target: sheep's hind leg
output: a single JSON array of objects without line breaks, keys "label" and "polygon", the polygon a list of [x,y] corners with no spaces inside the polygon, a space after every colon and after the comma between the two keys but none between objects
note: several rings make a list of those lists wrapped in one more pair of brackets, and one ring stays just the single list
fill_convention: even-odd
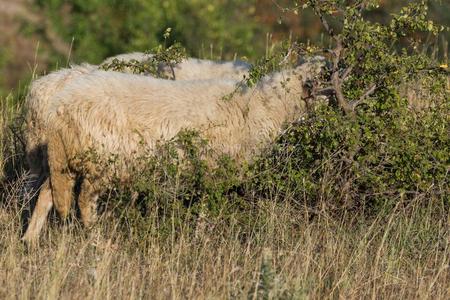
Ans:
[{"label": "sheep's hind leg", "polygon": [[48,177],[41,187],[40,193],[37,201],[30,221],[27,229],[22,239],[24,241],[28,243],[33,243],[37,241],[40,232],[53,205],[52,198],[52,194]]},{"label": "sheep's hind leg", "polygon": [[88,180],[84,179],[81,185],[81,188],[78,200],[78,204],[80,211],[82,221],[84,225],[89,228],[94,224],[97,218],[97,205],[98,193],[93,186]]},{"label": "sheep's hind leg", "polygon": [[59,168],[55,167],[54,165],[50,165],[50,178],[53,200],[53,202],[58,213],[62,220],[66,219],[70,211],[72,205],[73,199],[73,191],[76,181],[74,177],[70,174],[64,172]]},{"label": "sheep's hind leg", "polygon": [[68,171],[67,162],[65,151],[65,146],[58,136],[52,138],[49,136],[48,153],[48,163],[50,175],[50,181],[54,206],[62,220],[66,219],[72,206],[73,200],[73,192],[76,181],[76,177]]}]

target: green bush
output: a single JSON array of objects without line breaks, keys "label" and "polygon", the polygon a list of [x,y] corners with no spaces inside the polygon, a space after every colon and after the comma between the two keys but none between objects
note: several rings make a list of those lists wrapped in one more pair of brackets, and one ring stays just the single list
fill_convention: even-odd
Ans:
[{"label": "green bush", "polygon": [[401,197],[411,199],[421,194],[448,198],[448,187],[450,183],[448,179],[449,149],[450,144],[448,122],[449,104],[439,105],[427,111],[414,113],[406,107],[404,100],[392,95],[391,101],[396,101],[397,105],[382,113],[376,114],[370,111],[364,111],[358,114],[356,118],[342,115],[338,110],[330,107],[321,107],[290,128],[281,136],[269,154],[259,159],[251,171],[257,174],[253,187],[265,194],[282,194],[278,198],[305,201],[312,206],[322,205],[324,200],[327,206],[337,209],[346,209],[352,207],[384,205],[386,201],[396,201]]},{"label": "green bush", "polygon": [[[168,215],[175,210],[180,215],[192,214],[197,215],[206,211],[211,215],[216,215],[237,205],[239,206],[242,199],[238,199],[238,190],[242,179],[236,163],[227,156],[212,152],[206,140],[202,139],[196,131],[185,130],[181,132],[171,141],[158,145],[155,152],[141,155],[138,159],[137,163],[140,167],[132,172],[131,185],[124,190],[120,175],[117,176],[116,195],[123,205],[128,206],[132,194],[139,195],[136,207],[144,218],[151,211],[155,209],[162,210]],[[114,164],[114,160],[110,160],[110,164]],[[185,220],[181,216],[178,220]]]},{"label": "green bush", "polygon": [[[268,155],[258,159],[251,172],[256,174],[253,187],[264,195],[281,194],[281,200],[287,197],[301,202],[305,201],[313,206],[324,205],[337,209],[346,209],[350,207],[378,207],[387,203],[394,203],[400,199],[411,199],[419,194],[442,198],[449,204],[448,173],[450,147],[449,132],[450,99],[448,72],[436,62],[412,49],[396,47],[402,37],[413,36],[416,30],[437,34],[444,29],[426,19],[427,7],[424,1],[411,4],[401,10],[400,14],[394,14],[391,23],[384,25],[368,21],[362,16],[365,10],[376,6],[376,1],[358,1],[352,5],[340,5],[333,1],[305,1],[304,7],[312,7],[318,15],[335,42],[335,47],[331,50],[329,78],[320,84],[329,95],[332,106],[320,106],[306,115],[304,119],[291,126],[280,136]],[[420,86],[422,98],[414,100],[421,102],[421,110],[413,110],[411,100],[405,92],[405,81]],[[339,17],[342,23],[342,30],[338,34],[329,27],[327,19],[336,11],[340,12]]]}]

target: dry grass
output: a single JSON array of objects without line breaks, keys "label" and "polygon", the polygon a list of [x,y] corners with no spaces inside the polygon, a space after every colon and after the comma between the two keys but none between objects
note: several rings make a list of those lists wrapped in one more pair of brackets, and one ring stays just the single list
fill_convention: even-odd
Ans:
[{"label": "dry grass", "polygon": [[260,200],[244,220],[239,212],[225,216],[210,217],[202,214],[193,221],[180,222],[176,210],[163,216],[155,210],[149,213],[144,222],[132,217],[132,210],[122,212],[122,217],[113,216],[114,210],[102,216],[96,227],[89,231],[81,228],[75,220],[64,225],[53,221],[37,247],[28,249],[19,241],[21,209],[17,198],[20,188],[20,184],[9,187],[9,192],[0,210],[0,299],[28,298],[47,299],[130,299],[141,298],[164,299],[227,299],[231,298],[274,299],[333,298],[450,299],[450,217],[438,202],[430,200],[427,205],[418,205],[426,199],[419,199],[405,208],[400,201],[394,210],[368,220],[356,215],[343,217],[339,220],[320,214],[309,222],[305,212],[286,203],[281,204]]},{"label": "dry grass", "polygon": [[6,177],[16,175],[14,171],[19,169],[14,166],[20,166],[23,162],[23,158],[22,154],[24,148],[23,141],[21,137],[22,125],[20,121],[22,108],[21,105],[16,104],[14,96],[11,94],[6,97],[0,97],[0,185],[2,184]]}]

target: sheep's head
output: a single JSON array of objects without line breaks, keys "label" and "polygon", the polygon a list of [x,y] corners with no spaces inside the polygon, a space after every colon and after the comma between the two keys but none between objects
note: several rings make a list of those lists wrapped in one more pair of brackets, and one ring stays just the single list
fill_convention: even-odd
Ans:
[{"label": "sheep's head", "polygon": [[299,58],[295,69],[301,72],[304,79],[313,79],[322,74],[327,66],[327,62],[325,57],[321,56],[305,56]]},{"label": "sheep's head", "polygon": [[317,100],[321,103],[327,103],[329,99],[325,96],[317,96],[316,91],[321,87],[322,77],[325,76],[328,63],[324,56],[313,56],[311,57],[302,57],[298,60],[298,64],[295,70],[300,73],[302,80],[303,93],[302,98],[306,100],[309,107],[312,104],[316,104]]}]

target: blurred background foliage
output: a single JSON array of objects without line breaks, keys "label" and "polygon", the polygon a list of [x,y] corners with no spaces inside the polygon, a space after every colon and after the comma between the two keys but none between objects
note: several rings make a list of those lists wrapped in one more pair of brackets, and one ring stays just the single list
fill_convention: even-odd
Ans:
[{"label": "blurred background foliage", "polygon": [[[41,74],[62,66],[66,66],[69,62],[78,63],[82,62],[99,63],[109,56],[126,52],[148,50],[164,42],[163,34],[167,28],[172,28],[171,36],[167,43],[178,42],[185,46],[190,56],[212,59],[229,59],[240,58],[252,61],[264,55],[270,46],[288,38],[301,41],[324,42],[320,23],[314,15],[307,11],[298,15],[292,12],[281,12],[280,7],[290,7],[295,2],[291,0],[193,0],[189,1],[173,0],[156,1],[144,0],[0,0],[0,95],[8,93],[14,89],[19,90],[24,87],[32,74]],[[430,2],[430,12],[432,19],[443,25],[450,26],[450,5],[448,1],[435,0]],[[408,0],[384,0],[381,7],[371,13],[374,19],[381,22],[388,22],[391,12],[398,10]],[[422,37],[427,44],[438,44],[441,48],[440,53],[447,53],[445,45],[449,37],[448,32],[437,40],[427,41],[428,37]]]}]

